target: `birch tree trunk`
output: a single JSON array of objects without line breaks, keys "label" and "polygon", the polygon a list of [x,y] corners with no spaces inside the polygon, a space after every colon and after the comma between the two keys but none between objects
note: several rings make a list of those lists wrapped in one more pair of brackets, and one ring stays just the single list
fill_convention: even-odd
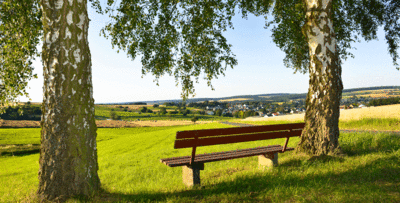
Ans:
[{"label": "birch tree trunk", "polygon": [[334,32],[332,19],[333,13],[332,4],[332,0],[306,0],[307,10],[306,16],[307,20],[306,31],[309,45],[310,61],[309,74],[310,78],[309,83],[309,89],[306,101],[305,128],[304,127],[300,142],[296,149],[298,151],[313,155],[337,154],[341,152],[338,141],[339,137],[339,129],[338,124],[340,111],[339,108],[343,86],[341,78],[341,67],[336,48],[335,32]]},{"label": "birch tree trunk", "polygon": [[97,173],[98,169],[96,143],[96,128],[94,116],[94,101],[92,93],[91,66],[91,57],[87,39],[89,22],[87,11],[87,0],[41,0],[42,17],[44,33],[44,41],[42,51],[42,59],[44,71],[44,85],[43,89],[44,95],[42,106],[41,137],[41,143],[40,160],[38,197],[42,200],[59,201],[64,201],[69,197],[77,195],[90,196],[100,188],[100,181]]}]

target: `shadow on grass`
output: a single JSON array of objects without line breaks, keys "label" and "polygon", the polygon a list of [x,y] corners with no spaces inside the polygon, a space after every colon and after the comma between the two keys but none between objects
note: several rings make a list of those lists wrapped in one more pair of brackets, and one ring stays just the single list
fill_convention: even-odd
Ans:
[{"label": "shadow on grass", "polygon": [[24,156],[33,154],[40,153],[40,144],[32,144],[28,145],[9,145],[1,146],[0,149],[0,157],[5,156]]},{"label": "shadow on grass", "polygon": [[327,155],[322,155],[318,156],[313,156],[309,159],[308,160],[309,162],[314,163],[325,163],[333,161],[334,162],[343,162],[346,160],[342,157],[333,156]]},{"label": "shadow on grass", "polygon": [[[141,192],[133,194],[110,193],[104,190],[92,201],[97,202],[151,202],[155,201],[182,202],[292,202],[304,201],[309,202],[361,202],[365,201],[376,202],[400,202],[400,169],[400,157],[395,153],[392,154],[363,164],[355,164],[349,168],[341,168],[341,163],[345,161],[345,158],[328,156],[320,157],[312,157],[308,159],[295,155],[294,159],[282,163],[277,170],[263,174],[257,173],[253,175],[247,175],[239,176],[231,181],[225,181],[213,184],[203,185],[199,187],[175,192]],[[322,163],[316,167],[327,167],[322,164],[329,162],[333,162],[334,166],[342,170],[337,171],[333,169],[328,172],[321,173],[315,172],[300,172],[304,167],[304,162],[313,164]],[[211,177],[202,177],[204,179]]]}]

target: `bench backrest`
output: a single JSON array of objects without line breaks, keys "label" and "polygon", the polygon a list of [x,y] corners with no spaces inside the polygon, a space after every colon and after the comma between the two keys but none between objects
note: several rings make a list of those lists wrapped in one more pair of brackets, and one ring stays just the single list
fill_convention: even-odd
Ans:
[{"label": "bench backrest", "polygon": [[305,123],[294,123],[290,124],[267,125],[261,126],[240,127],[234,128],[212,129],[199,130],[185,131],[181,131],[177,132],[174,147],[175,149],[184,148],[188,148],[192,147],[192,153],[190,163],[191,164],[194,162],[196,147],[201,146],[205,146],[234,143],[261,140],[281,138],[287,138],[283,149],[283,153],[285,151],[290,137],[301,136],[302,129],[304,128]]},{"label": "bench backrest", "polygon": [[301,135],[301,131],[304,127],[305,123],[296,123],[292,124],[288,124],[268,125],[260,126],[240,127],[234,128],[212,129],[199,130],[185,131],[181,131],[177,132],[176,137],[174,148],[176,149],[183,148],[187,148],[201,146],[206,146],[213,145],[234,143],[251,141],[271,139],[282,138],[286,138]]}]

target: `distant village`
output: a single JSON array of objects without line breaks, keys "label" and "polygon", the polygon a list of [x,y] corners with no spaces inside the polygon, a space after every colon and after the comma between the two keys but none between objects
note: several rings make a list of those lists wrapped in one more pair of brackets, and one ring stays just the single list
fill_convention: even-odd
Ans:
[{"label": "distant village", "polygon": [[[218,102],[208,101],[209,105],[204,107],[205,113],[209,115],[216,115],[221,114],[221,116],[240,117],[256,116],[265,117],[272,117],[286,114],[301,113],[305,112],[305,107],[297,101],[291,106],[286,106],[284,102],[282,105],[274,104],[250,104],[246,103],[224,104],[211,105],[214,103],[220,103]],[[202,103],[201,101],[196,103]]]},{"label": "distant village", "polygon": [[[118,106],[119,108],[113,107],[105,111],[110,111],[109,115],[99,110],[100,115],[97,119],[109,118],[115,120],[120,120],[116,111],[121,111],[130,112],[125,117],[160,117],[166,116],[170,117],[176,115],[187,117],[188,114],[210,115],[212,117],[233,117],[237,118],[258,117],[272,117],[290,114],[300,114],[306,112],[305,98],[305,94],[301,95],[282,95],[254,97],[247,96],[221,99],[209,99],[195,100],[183,102],[182,100],[145,102],[136,102]],[[394,104],[400,104],[400,88],[388,90],[388,89],[362,91],[356,92],[344,92],[340,104],[340,110],[359,108],[364,108],[372,106],[378,106]],[[11,120],[34,120],[41,121],[41,111],[40,104],[32,104],[28,102],[23,105],[17,106],[10,106],[6,108],[4,113],[0,115],[0,119]],[[140,109],[129,109],[127,105],[135,105],[140,106]],[[18,112],[24,112],[22,115]]]},{"label": "distant village", "polygon": [[[246,101],[224,102],[211,100],[194,102],[185,105],[187,106],[201,109],[199,113],[203,114],[230,117],[244,118],[252,116],[263,117],[273,117],[283,115],[304,113],[306,110],[305,103],[305,99],[298,99],[294,100],[290,100],[286,102],[276,102],[254,101]],[[352,95],[354,96],[347,97],[341,100],[340,106],[340,110],[360,108],[366,108],[370,106],[378,106],[399,103],[399,98],[397,94],[396,97],[359,97]],[[170,105],[175,105],[171,103]]]}]

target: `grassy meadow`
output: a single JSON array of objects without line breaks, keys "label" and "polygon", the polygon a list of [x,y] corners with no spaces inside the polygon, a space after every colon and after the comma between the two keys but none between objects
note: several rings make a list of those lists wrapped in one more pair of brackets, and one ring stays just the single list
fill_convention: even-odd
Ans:
[{"label": "grassy meadow", "polygon": [[[297,154],[292,151],[279,155],[279,166],[269,171],[258,171],[257,157],[251,157],[225,161],[214,162],[205,164],[205,170],[201,172],[201,187],[193,188],[186,188],[182,181],[182,167],[171,168],[159,162],[161,158],[190,155],[191,149],[172,149],[176,132],[187,130],[234,127],[218,123],[210,123],[199,125],[160,127],[122,128],[104,128],[98,129],[98,149],[99,173],[103,189],[92,199],[72,199],[67,202],[400,202],[400,135],[389,133],[341,133],[339,141],[345,155],[337,156],[311,157],[303,154]],[[35,193],[38,183],[39,153],[33,154],[23,154],[12,156],[8,154],[0,156],[0,202],[35,202]],[[8,144],[36,144],[40,142],[40,129],[25,129],[0,129],[0,146]],[[266,141],[262,141],[203,147],[198,148],[197,154],[276,144],[284,144],[284,138]],[[393,123],[398,121],[390,121],[378,122],[357,120],[347,125],[359,128],[368,125],[387,126],[382,123]],[[289,147],[295,147],[300,138],[290,138]],[[282,121],[271,121],[263,124],[286,123]]]}]

